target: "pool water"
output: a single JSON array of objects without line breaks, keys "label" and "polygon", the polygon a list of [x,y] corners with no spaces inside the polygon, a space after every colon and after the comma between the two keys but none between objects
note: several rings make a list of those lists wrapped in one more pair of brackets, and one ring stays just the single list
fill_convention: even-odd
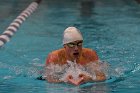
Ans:
[{"label": "pool water", "polygon": [[[140,79],[140,62],[139,64],[140,58],[140,46],[140,19],[140,4],[133,0],[96,0],[59,0],[43,0],[37,10],[24,22],[10,41],[0,48],[0,93],[56,93],[63,93],[61,92],[70,93],[125,93],[123,92],[132,93],[139,93],[140,82],[139,77]],[[75,87],[70,85],[64,84],[51,84],[45,81],[41,81],[36,79],[42,73],[44,66],[46,58],[49,52],[58,49],[62,47],[62,36],[64,29],[69,26],[74,26],[78,27],[81,31],[83,35],[84,39],[84,47],[91,48],[96,50],[101,60],[103,60],[109,63],[113,69],[117,71],[118,75],[121,79],[115,82],[107,84],[98,84],[90,87],[84,88]],[[0,29],[1,34],[15,18],[32,2],[28,0],[10,0],[0,0]]]}]

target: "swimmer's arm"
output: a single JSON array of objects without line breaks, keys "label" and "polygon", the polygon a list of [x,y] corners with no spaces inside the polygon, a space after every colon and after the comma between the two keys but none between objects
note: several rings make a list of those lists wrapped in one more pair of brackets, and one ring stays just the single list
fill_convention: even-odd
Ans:
[{"label": "swimmer's arm", "polygon": [[95,71],[96,75],[96,79],[93,79],[93,81],[102,81],[106,80],[106,77],[104,73],[99,71]]},{"label": "swimmer's arm", "polygon": [[[100,68],[101,64],[99,63],[99,60],[98,61],[95,61],[96,64],[94,66],[93,70],[95,73],[96,76],[95,76],[96,78],[94,79],[92,78],[93,81],[98,82],[98,81],[103,81],[106,80],[106,76],[105,73],[100,70],[98,70]],[[108,64],[104,64],[105,65],[108,66]],[[102,65],[103,65],[103,64]]]},{"label": "swimmer's arm", "polygon": [[90,77],[92,76],[82,74],[80,78],[82,78],[81,82],[84,82],[82,83],[87,82],[98,82],[106,80],[106,77],[104,73],[97,71],[95,71],[96,74],[96,78]]},{"label": "swimmer's arm", "polygon": [[44,79],[51,83],[62,83],[63,81],[59,79],[52,78],[52,76],[48,76]]},{"label": "swimmer's arm", "polygon": [[[48,66],[55,63],[56,60],[57,62],[57,58],[56,55],[55,55],[51,53],[50,53],[47,58],[46,61],[46,66],[50,67]],[[64,81],[54,78],[52,78],[54,77],[50,75],[46,77],[45,76],[45,80],[46,80],[51,83],[60,83]]]}]

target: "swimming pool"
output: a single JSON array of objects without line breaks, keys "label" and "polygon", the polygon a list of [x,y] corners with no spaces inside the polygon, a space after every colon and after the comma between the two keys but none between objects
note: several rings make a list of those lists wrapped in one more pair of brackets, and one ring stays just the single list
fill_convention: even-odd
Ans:
[{"label": "swimming pool", "polygon": [[[140,6],[137,2],[130,0],[124,1],[126,0],[100,0],[96,1],[92,0],[91,1],[77,0],[60,0],[59,2],[56,0],[43,0],[38,8],[21,26],[18,30],[16,34],[12,37],[10,42],[6,43],[3,47],[0,48],[0,93],[18,93],[16,92],[25,93],[63,93],[61,92],[70,93],[107,93],[125,93],[123,92],[132,93],[140,93],[139,87],[140,79],[139,81],[140,76],[139,71],[140,67],[139,63],[140,57],[139,50],[140,52],[140,19],[140,12],[139,10]],[[51,84],[44,81],[36,80],[36,79],[40,74],[43,68],[47,54],[51,51],[62,47],[62,34],[64,29],[69,26],[74,26],[78,27],[81,31],[83,35],[84,39],[84,47],[92,48],[96,50],[101,60],[104,60],[111,64],[112,68],[116,69],[119,73],[119,75],[127,75],[130,71],[131,73],[128,77],[124,77],[122,80],[108,84],[101,84],[86,88],[72,87],[68,85],[60,84]],[[4,0],[0,0],[0,13],[1,11],[0,20],[0,33],[2,33],[5,29],[14,19],[23,10],[32,2],[28,0],[10,0],[12,1]]]}]

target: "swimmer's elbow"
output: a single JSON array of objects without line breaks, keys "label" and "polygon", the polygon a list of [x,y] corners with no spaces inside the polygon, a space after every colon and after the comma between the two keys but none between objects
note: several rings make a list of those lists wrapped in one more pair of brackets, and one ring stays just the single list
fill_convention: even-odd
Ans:
[{"label": "swimmer's elbow", "polygon": [[55,83],[54,80],[46,78],[46,80],[50,83]]},{"label": "swimmer's elbow", "polygon": [[100,73],[100,75],[97,75],[96,78],[97,81],[105,81],[106,79],[106,77],[104,73]]},{"label": "swimmer's elbow", "polygon": [[58,83],[62,82],[62,81],[58,79],[46,78],[46,80],[50,83]]},{"label": "swimmer's elbow", "polygon": [[106,79],[106,77],[105,76],[101,76],[96,79],[99,81],[105,81]]}]

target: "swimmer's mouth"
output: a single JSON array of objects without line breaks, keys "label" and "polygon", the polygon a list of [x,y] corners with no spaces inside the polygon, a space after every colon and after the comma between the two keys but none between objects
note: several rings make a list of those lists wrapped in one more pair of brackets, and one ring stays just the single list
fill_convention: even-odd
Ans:
[{"label": "swimmer's mouth", "polygon": [[78,53],[73,53],[74,56],[78,56],[80,54]]}]

